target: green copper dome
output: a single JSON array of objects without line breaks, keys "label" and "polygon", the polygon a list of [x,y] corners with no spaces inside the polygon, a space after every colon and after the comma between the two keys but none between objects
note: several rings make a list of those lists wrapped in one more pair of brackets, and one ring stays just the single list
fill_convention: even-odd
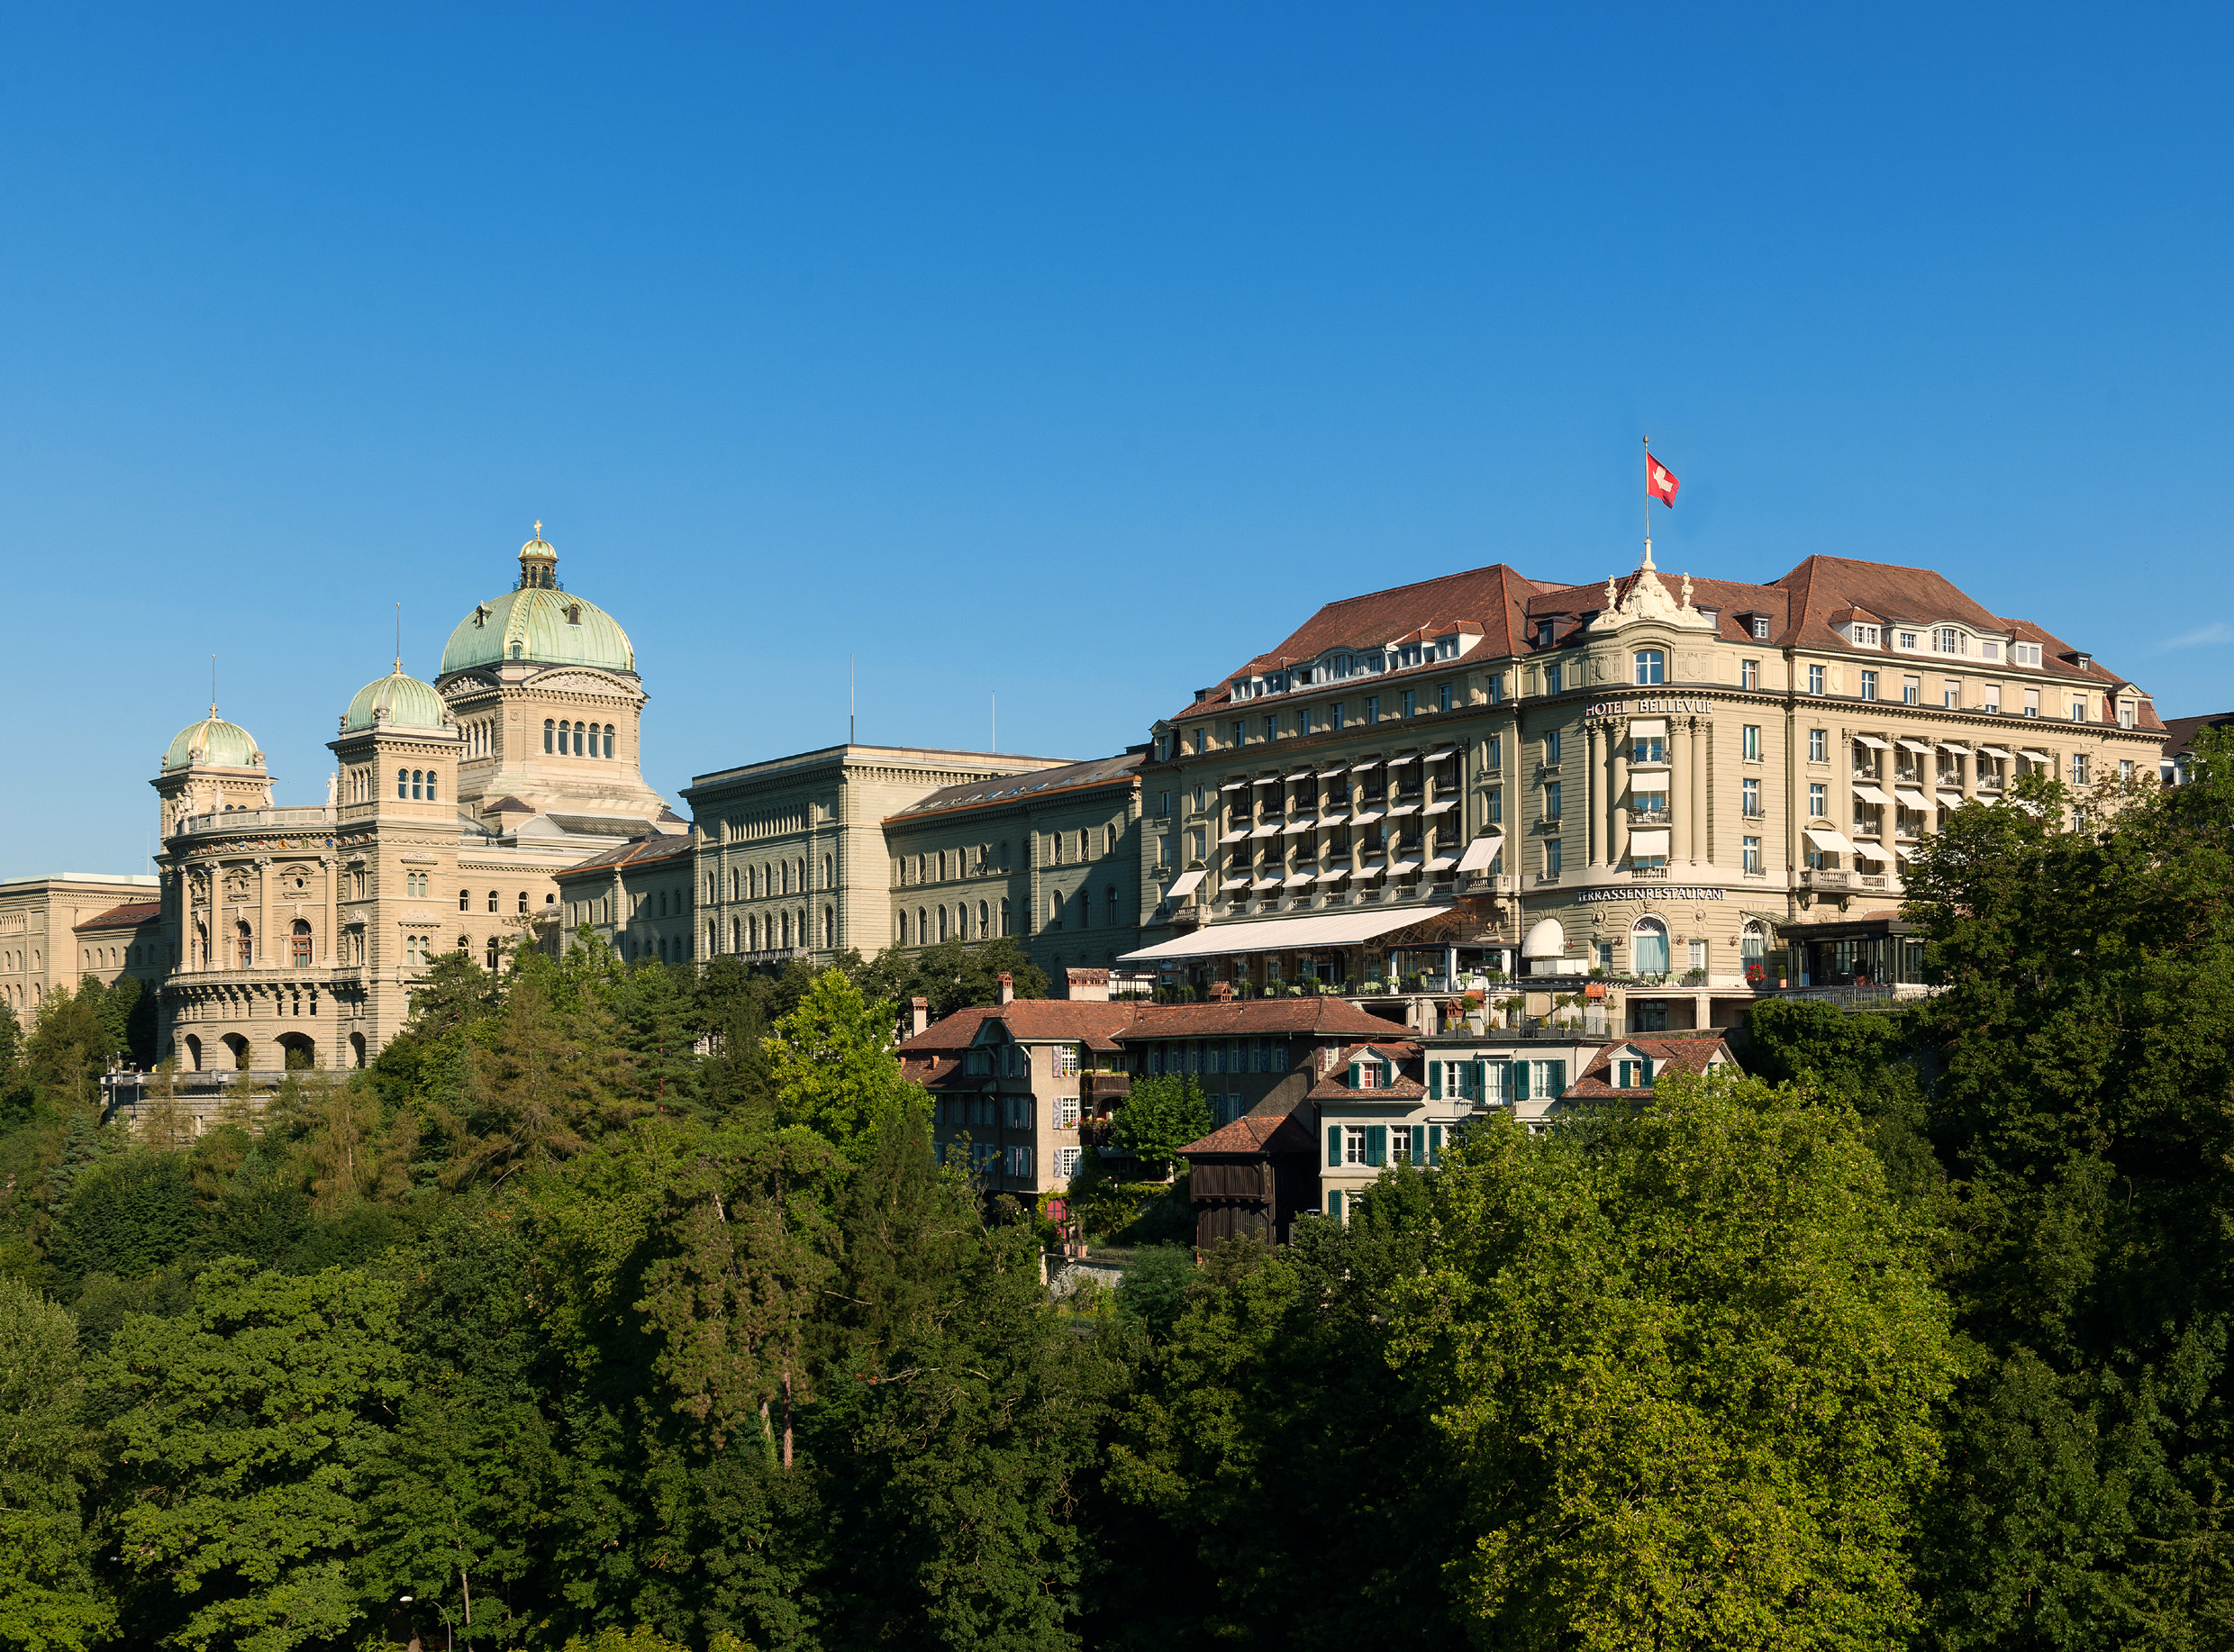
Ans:
[{"label": "green copper dome", "polygon": [[181,730],[170,743],[162,765],[166,771],[198,764],[236,767],[259,767],[262,754],[253,737],[243,728],[218,717],[213,704],[207,718]]},{"label": "green copper dome", "polygon": [[480,604],[459,623],[447,643],[440,664],[440,675],[513,660],[545,665],[578,665],[634,674],[633,649],[619,623],[594,604],[557,587],[555,550],[540,537],[521,549],[521,584],[513,590]]},{"label": "green copper dome", "polygon": [[431,686],[402,672],[399,660],[391,675],[364,685],[352,699],[343,722],[344,732],[372,729],[377,722],[392,726],[435,729],[444,727],[445,704]]}]

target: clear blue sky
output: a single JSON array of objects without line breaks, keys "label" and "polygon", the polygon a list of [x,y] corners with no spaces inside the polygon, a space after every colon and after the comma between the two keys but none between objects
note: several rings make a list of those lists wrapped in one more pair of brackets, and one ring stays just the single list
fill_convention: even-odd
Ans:
[{"label": "clear blue sky", "polygon": [[648,683],[647,774],[671,794],[697,773],[843,738],[848,654],[858,654],[862,738],[981,748],[995,689],[1005,749],[1085,757],[1114,749],[1331,597],[1502,559],[1537,577],[1596,580],[1635,561],[1642,431],[1685,483],[1657,532],[1664,567],[1766,580],[1813,551],[1936,567],[1995,611],[2037,619],[2152,689],[2165,715],[2234,706],[2229,569],[2229,14],[2224,8],[1032,6],[14,7],[0,24],[0,521],[12,729],[0,875],[145,868],[159,753],[204,705],[209,653],[221,654],[222,710],[259,737],[287,802],[321,800],[335,718],[356,686],[386,670],[400,600],[406,667],[431,676],[450,627],[511,579],[517,546],[542,518],[568,581],[630,629]]}]

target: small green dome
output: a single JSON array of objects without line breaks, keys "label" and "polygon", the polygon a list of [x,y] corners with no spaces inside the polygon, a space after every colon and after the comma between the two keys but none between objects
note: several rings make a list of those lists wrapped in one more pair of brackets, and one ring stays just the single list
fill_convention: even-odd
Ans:
[{"label": "small green dome", "polygon": [[236,724],[221,720],[213,704],[208,717],[180,731],[170,743],[162,764],[166,772],[196,764],[239,767],[261,767],[262,754],[251,734]]},{"label": "small green dome", "polygon": [[516,588],[479,605],[457,626],[445,647],[440,675],[513,660],[545,665],[578,665],[634,674],[634,652],[626,633],[612,617],[595,604],[557,587],[555,549],[540,536],[522,546],[521,583]]},{"label": "small green dome", "polygon": [[378,722],[392,726],[434,729],[445,726],[445,704],[431,686],[402,672],[399,660],[392,673],[362,687],[352,699],[342,723],[344,732],[371,729]]}]

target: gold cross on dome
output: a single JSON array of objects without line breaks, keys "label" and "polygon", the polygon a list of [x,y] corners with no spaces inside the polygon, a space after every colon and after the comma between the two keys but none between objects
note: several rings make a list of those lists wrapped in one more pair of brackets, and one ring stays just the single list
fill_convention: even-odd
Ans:
[{"label": "gold cross on dome", "polygon": [[533,523],[535,536],[540,539],[542,526],[540,519]]}]

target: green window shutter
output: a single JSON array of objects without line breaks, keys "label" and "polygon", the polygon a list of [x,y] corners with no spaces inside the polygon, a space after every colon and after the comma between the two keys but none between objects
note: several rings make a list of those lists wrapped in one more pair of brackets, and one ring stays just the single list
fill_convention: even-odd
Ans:
[{"label": "green window shutter", "polygon": [[1648,1088],[1653,1087],[1656,1076],[1653,1062],[1648,1057],[1640,1062],[1642,1086]]},{"label": "green window shutter", "polygon": [[1330,1190],[1326,1195],[1326,1214],[1328,1218],[1339,1222],[1341,1219],[1343,1204],[1343,1195],[1340,1190]]},{"label": "green window shutter", "polygon": [[1485,1100],[1488,1093],[1487,1079],[1488,1062],[1477,1059],[1473,1065],[1471,1100]]},{"label": "green window shutter", "polygon": [[1444,1130],[1441,1125],[1430,1125],[1427,1127],[1428,1136],[1428,1161],[1430,1166],[1439,1165],[1441,1155]]},{"label": "green window shutter", "polygon": [[1547,1088],[1548,1099],[1555,1099],[1562,1094],[1567,1087],[1567,1063],[1563,1060],[1549,1062],[1548,1083]]},{"label": "green window shutter", "polygon": [[1372,1166],[1378,1167],[1386,1164],[1387,1128],[1382,1125],[1371,1125],[1367,1128],[1367,1163]]},{"label": "green window shutter", "polygon": [[1511,1063],[1512,1096],[1515,1101],[1529,1099],[1529,1062],[1517,1059]]},{"label": "green window shutter", "polygon": [[1359,1073],[1359,1064],[1353,1061],[1348,1066],[1348,1085],[1353,1091],[1358,1087]]},{"label": "green window shutter", "polygon": [[1431,1059],[1428,1062],[1430,1083],[1430,1094],[1431,1099],[1441,1099],[1443,1092],[1443,1063]]},{"label": "green window shutter", "polygon": [[1329,1126],[1327,1130],[1327,1165],[1330,1167],[1339,1167],[1342,1161],[1342,1129],[1339,1126]]}]

